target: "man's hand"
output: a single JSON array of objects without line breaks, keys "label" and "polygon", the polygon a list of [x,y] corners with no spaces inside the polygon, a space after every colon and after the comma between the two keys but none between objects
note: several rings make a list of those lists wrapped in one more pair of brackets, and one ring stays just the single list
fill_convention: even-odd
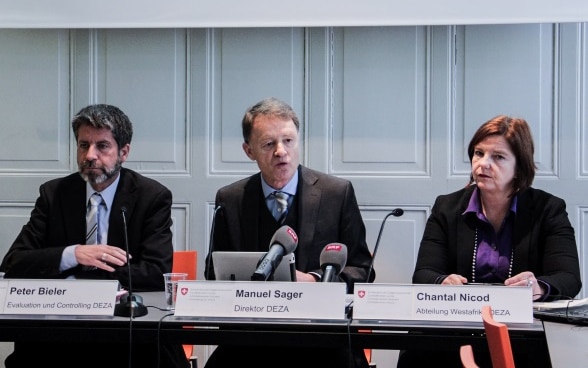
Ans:
[{"label": "man's hand", "polygon": [[111,265],[120,266],[126,265],[126,252],[122,249],[117,247],[106,245],[81,245],[76,247],[75,254],[76,259],[79,264],[87,266],[93,266],[113,273],[114,269]]}]

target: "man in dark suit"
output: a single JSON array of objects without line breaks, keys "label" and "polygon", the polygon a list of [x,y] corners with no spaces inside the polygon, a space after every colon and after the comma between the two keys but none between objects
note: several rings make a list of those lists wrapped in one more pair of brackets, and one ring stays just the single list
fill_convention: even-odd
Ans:
[{"label": "man in dark suit", "polygon": [[[131,170],[122,167],[129,154],[132,135],[132,125],[127,116],[115,106],[99,104],[85,107],[73,118],[72,127],[77,143],[77,158],[79,173],[48,181],[40,186],[40,192],[28,223],[24,226],[4,258],[0,267],[7,278],[28,278],[51,279],[69,278],[82,279],[116,279],[127,289],[129,284],[122,209],[126,207],[126,213],[133,291],[149,291],[164,290],[162,273],[171,272],[173,252],[171,226],[172,194],[166,187]],[[133,344],[130,360],[128,344],[103,344],[36,342],[15,342],[15,350],[5,361],[6,368],[42,366],[71,367],[85,366],[98,367],[129,367],[129,361],[135,367],[189,367],[180,346],[160,346],[161,364],[158,365],[157,345]],[[89,198],[95,193],[99,193],[103,202],[97,228],[96,242],[87,240],[86,217]]]},{"label": "man in dark suit", "polygon": [[[320,281],[323,274],[320,265],[320,254],[327,244],[336,242],[345,244],[348,251],[346,264],[339,276],[339,281],[345,282],[351,294],[355,282],[366,282],[372,257],[366,243],[366,231],[358,206],[353,187],[349,181],[312,170],[299,164],[299,119],[289,105],[274,98],[267,98],[250,107],[242,120],[243,148],[249,159],[256,161],[261,172],[217,190],[216,205],[223,207],[217,213],[215,222],[213,251],[268,251],[271,239],[277,229],[284,225],[290,226],[298,235],[298,244],[295,251],[297,281],[313,282]],[[229,366],[237,356],[240,366],[265,367],[264,362],[270,366],[288,364],[293,367],[332,367],[343,368],[368,366],[362,351],[354,351],[350,355],[347,348],[323,349],[278,348],[258,349],[249,347],[219,346],[206,364],[206,368]],[[281,212],[275,194],[276,190],[287,194],[287,210]],[[215,279],[210,253],[206,262],[205,278]],[[369,281],[374,279],[373,273]]]}]

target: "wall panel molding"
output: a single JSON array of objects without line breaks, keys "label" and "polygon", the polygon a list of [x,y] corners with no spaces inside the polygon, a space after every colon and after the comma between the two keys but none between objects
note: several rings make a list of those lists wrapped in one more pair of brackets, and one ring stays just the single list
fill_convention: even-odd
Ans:
[{"label": "wall panel molding", "polygon": [[429,88],[428,58],[431,51],[429,27],[398,27],[393,29],[381,27],[337,29],[335,33],[334,82],[334,100],[333,123],[330,139],[332,163],[329,171],[336,175],[405,176],[429,176],[429,165],[426,160],[429,156],[430,144],[427,134],[429,121],[426,112]]},{"label": "wall panel molding", "polygon": [[536,25],[507,25],[499,27],[485,26],[465,26],[456,28],[456,65],[455,86],[456,96],[455,119],[452,132],[455,136],[452,140],[457,143],[451,149],[453,168],[451,175],[468,175],[470,168],[467,146],[475,130],[483,123],[496,115],[503,114],[525,118],[531,127],[535,142],[535,160],[538,167],[537,176],[555,177],[559,174],[558,163],[559,122],[555,113],[558,109],[558,100],[552,95],[558,84],[560,72],[555,61],[559,59],[558,36],[558,26],[550,24]]},{"label": "wall panel molding", "polygon": [[67,123],[69,119],[69,107],[70,63],[69,55],[70,45],[68,30],[32,30],[1,30],[0,35],[0,50],[3,50],[0,59],[0,101],[0,119],[3,123],[0,138],[0,176],[45,175],[62,175],[69,172],[72,164],[69,153],[70,129]]}]

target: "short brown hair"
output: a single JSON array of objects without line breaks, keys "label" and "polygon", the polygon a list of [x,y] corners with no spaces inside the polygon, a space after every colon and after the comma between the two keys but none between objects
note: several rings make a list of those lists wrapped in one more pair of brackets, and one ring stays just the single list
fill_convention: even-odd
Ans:
[{"label": "short brown hair", "polygon": [[[468,146],[468,154],[471,164],[474,153],[475,146],[480,142],[489,136],[500,136],[504,137],[514,154],[516,159],[516,168],[512,194],[529,188],[533,182],[536,170],[536,166],[534,160],[534,144],[530,128],[526,121],[521,118],[515,118],[504,115],[498,115],[481,125],[474,134]],[[474,180],[470,175],[470,182]]]},{"label": "short brown hair", "polygon": [[245,143],[249,143],[250,136],[253,128],[253,123],[256,117],[260,115],[275,116],[282,118],[285,120],[292,120],[296,126],[296,130],[299,131],[299,120],[295,112],[290,105],[274,97],[270,97],[260,101],[254,105],[248,108],[242,120],[242,132]]}]

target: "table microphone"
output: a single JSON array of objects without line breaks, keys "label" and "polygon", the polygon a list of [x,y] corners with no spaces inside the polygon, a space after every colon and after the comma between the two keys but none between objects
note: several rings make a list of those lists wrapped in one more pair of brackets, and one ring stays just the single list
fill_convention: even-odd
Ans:
[{"label": "table microphone", "polygon": [[267,281],[273,274],[282,260],[283,256],[294,252],[297,246],[298,240],[297,234],[295,232],[291,227],[284,225],[275,232],[270,242],[270,249],[264,256],[259,263],[257,268],[251,277],[251,281]]},{"label": "table microphone", "polygon": [[372,272],[376,254],[379,246],[381,237],[384,227],[385,223],[389,216],[393,216],[398,217],[402,216],[404,213],[403,209],[399,208],[396,208],[389,213],[385,216],[382,222],[376,242],[372,256],[372,258],[365,282],[367,283],[370,282],[370,277]]},{"label": "table microphone", "polygon": [[129,254],[128,234],[126,218],[126,213],[127,209],[123,206],[121,209],[121,213],[124,226],[124,236],[128,274],[128,281],[129,285],[128,290],[128,294],[121,296],[119,303],[115,305],[114,314],[115,316],[128,317],[140,317],[148,314],[147,307],[143,304],[143,300],[141,296],[134,295],[132,292],[132,282],[130,261]]},{"label": "table microphone", "polygon": [[331,282],[336,281],[338,276],[346,265],[347,257],[347,247],[341,243],[330,243],[324,247],[320,255],[320,266],[323,271],[323,275],[320,282]]}]

